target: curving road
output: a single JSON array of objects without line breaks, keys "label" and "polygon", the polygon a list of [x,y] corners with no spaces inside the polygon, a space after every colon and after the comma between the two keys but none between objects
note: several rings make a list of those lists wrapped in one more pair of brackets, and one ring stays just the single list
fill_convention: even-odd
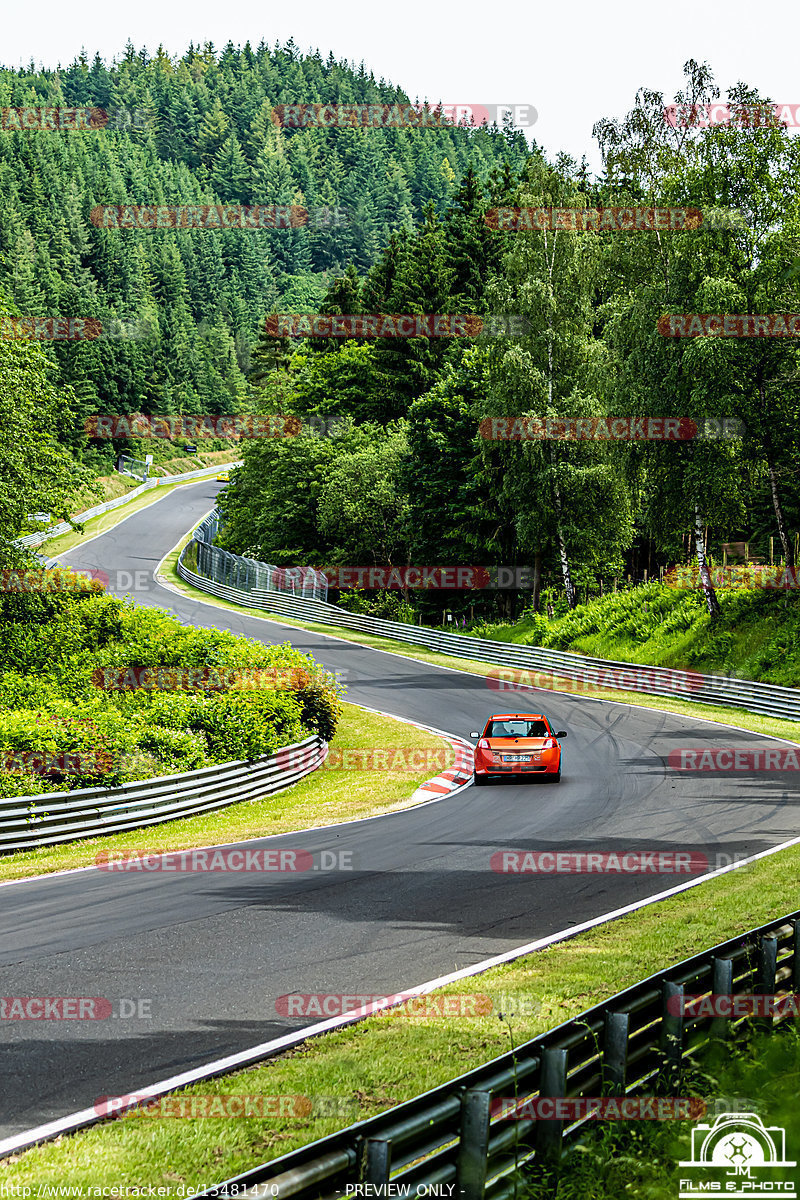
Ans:
[{"label": "curving road", "polygon": [[[700,851],[710,856],[755,853],[799,834],[793,775],[717,776],[670,773],[665,764],[671,749],[712,744],[763,745],[755,736],[659,712],[552,693],[544,705],[557,726],[568,729],[561,786],[510,780],[387,817],[250,844],[351,852],[352,870],[299,874],[113,874],[89,870],[0,887],[0,996],[91,997],[150,1001],[150,1016],[77,1021],[0,1021],[0,1139],[87,1106],[103,1095],[126,1093],[217,1057],[247,1048],[315,1020],[283,1017],[276,1012],[276,997],[288,993],[387,993],[420,983],[684,882],[686,875],[501,875],[489,868],[495,850]],[[466,736],[499,704],[482,679],[186,599],[154,582],[153,571],[163,556],[213,505],[218,484],[202,481],[175,491],[63,559],[74,566],[106,570],[112,591],[131,592],[139,603],[169,608],[186,624],[227,629],[268,642],[290,641],[332,670],[346,672],[348,699]]]}]

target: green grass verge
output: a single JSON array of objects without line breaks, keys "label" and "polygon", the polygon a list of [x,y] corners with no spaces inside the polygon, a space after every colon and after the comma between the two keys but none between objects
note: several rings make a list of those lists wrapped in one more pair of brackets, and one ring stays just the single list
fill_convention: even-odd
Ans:
[{"label": "green grass verge", "polygon": [[[398,758],[397,769],[355,770],[323,767],[290,788],[258,801],[235,804],[217,811],[125,833],[7,855],[0,856],[0,881],[24,878],[41,873],[92,865],[98,852],[125,849],[157,853],[249,839],[362,818],[407,807],[416,787],[439,772],[438,753],[433,753],[428,768],[415,772],[402,769]],[[450,746],[437,737],[415,727],[346,704],[331,748],[337,750],[382,748],[422,748],[441,753],[450,766],[454,757]]]},{"label": "green grass verge", "polygon": [[[158,573],[160,579],[187,596],[227,610],[281,623],[380,650],[388,651],[410,659],[486,677],[490,667],[486,663],[439,653],[391,639],[316,622],[307,622],[223,601],[184,582],[177,574],[176,566],[180,551],[191,538],[190,532],[163,561]],[[738,709],[634,692],[608,689],[590,693],[593,698],[635,705],[707,721],[714,721],[774,737],[800,742],[800,727],[797,722],[768,717]],[[509,705],[528,703],[524,698],[530,694],[530,704],[535,705],[537,693],[491,691],[487,690],[487,713],[491,707],[496,711],[509,710]]]},{"label": "green grass verge", "polygon": [[[390,1107],[481,1064],[667,966],[799,907],[798,888],[786,885],[800,874],[800,848],[794,847],[520,960],[441,989],[446,996],[490,996],[494,1008],[483,1015],[441,1016],[431,1004],[426,1016],[390,1011],[338,1032],[323,1035],[259,1066],[184,1090],[182,1097],[236,1095],[333,1097],[349,1105],[343,1117],[262,1118],[236,1119],[138,1116],[109,1122],[0,1162],[0,1185],[39,1186],[65,1183],[86,1189],[93,1185],[163,1186],[167,1196],[179,1196],[178,1185],[200,1189]],[[775,889],[776,877],[784,881],[780,894]],[[274,1013],[265,1012],[265,1022],[274,1020]]]}]

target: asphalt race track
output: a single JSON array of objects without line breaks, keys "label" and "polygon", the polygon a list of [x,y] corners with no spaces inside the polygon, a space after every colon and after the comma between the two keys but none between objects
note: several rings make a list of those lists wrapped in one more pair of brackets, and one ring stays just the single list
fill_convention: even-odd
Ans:
[{"label": "asphalt race track", "polygon": [[[386,817],[252,844],[352,852],[352,870],[270,874],[250,873],[115,874],[91,870],[0,887],[0,996],[149,999],[151,1016],[78,1021],[10,1020],[2,1021],[0,1137],[5,1137],[225,1055],[280,1035],[319,1018],[285,1018],[276,1012],[276,997],[288,993],[385,994],[453,971],[685,881],[688,876],[599,874],[507,875],[492,872],[489,859],[496,850],[699,851],[710,856],[755,853],[799,834],[796,773],[749,775],[679,774],[666,768],[670,750],[687,746],[765,744],[753,735],[649,710],[552,693],[542,704],[558,728],[568,729],[561,785],[509,780]],[[458,673],[187,599],[153,582],[152,572],[166,552],[213,506],[219,484],[203,481],[177,490],[62,560],[82,568],[101,568],[111,576],[110,591],[131,591],[128,573],[139,571],[136,601],[173,610],[185,624],[224,628],[269,642],[290,641],[333,670],[347,672],[348,699],[465,736],[507,703],[478,676]],[[536,701],[519,697],[523,710]]]}]

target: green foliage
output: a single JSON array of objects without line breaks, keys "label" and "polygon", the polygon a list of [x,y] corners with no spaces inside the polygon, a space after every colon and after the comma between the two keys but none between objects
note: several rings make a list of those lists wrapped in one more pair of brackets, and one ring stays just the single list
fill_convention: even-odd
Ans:
[{"label": "green foliage", "polygon": [[721,616],[712,624],[700,593],[652,583],[592,600],[551,620],[526,610],[514,626],[490,625],[471,631],[477,636],[580,653],[614,660],[734,675],[790,687],[800,686],[800,596],[745,590],[719,589]]},{"label": "green foliage", "polygon": [[414,624],[415,614],[414,609],[400,591],[390,590],[380,591],[371,596],[362,589],[356,588],[340,592],[338,605],[348,611],[409,624]]},{"label": "green foliage", "polygon": [[[331,676],[319,670],[311,658],[287,644],[272,647],[222,631],[185,628],[166,612],[136,606],[96,592],[95,586],[76,586],[60,590],[2,594],[1,604],[17,617],[0,626],[0,738],[0,795],[9,796],[92,787],[115,787],[124,782],[185,771],[220,762],[256,759],[317,732],[330,741],[341,713],[340,690]],[[146,688],[126,692],[107,687],[130,668],[172,668],[185,690]],[[203,690],[201,679],[221,676],[231,681],[226,690]],[[77,583],[70,572],[46,573],[46,580]]]},{"label": "green foliage", "polygon": [[[39,345],[0,338],[0,566],[12,565],[15,558],[8,543],[22,532],[29,532],[38,527],[29,520],[28,513],[40,509],[62,520],[68,515],[84,489],[93,487],[90,471],[75,462],[66,447],[60,443],[57,432],[63,416],[61,406],[69,401],[69,392],[59,395],[48,376],[49,360]],[[8,317],[8,308],[0,300],[0,325]]]},{"label": "green foliage", "polygon": [[[26,512],[45,507],[62,516],[80,479],[73,465],[71,481],[64,463],[85,450],[84,417],[96,412],[233,413],[249,402],[246,374],[264,316],[269,311],[308,311],[321,303],[333,271],[370,271],[394,229],[421,221],[430,203],[443,210],[473,160],[484,182],[494,167],[522,165],[528,148],[489,130],[280,128],[271,115],[276,104],[357,102],[389,105],[407,100],[399,88],[342,62],[262,44],[222,53],[192,47],[181,57],[130,55],[89,73],[79,60],[59,71],[0,69],[3,106],[63,107],[96,106],[108,112],[109,122],[95,131],[5,132],[0,140],[0,293],[19,317],[76,316],[101,320],[104,338],[53,342],[47,347],[1,343],[9,396],[18,390],[24,401],[15,427],[22,433],[14,460],[41,479],[37,504],[21,489],[8,512],[17,533]],[[98,226],[91,215],[96,206],[159,205],[297,205],[309,210],[308,223],[295,228],[154,230]],[[26,426],[27,398],[38,394],[42,420]],[[3,485],[21,481],[3,471],[0,436],[0,518],[5,519]],[[0,369],[0,428],[6,422]],[[92,463],[109,448],[95,442]]]}]

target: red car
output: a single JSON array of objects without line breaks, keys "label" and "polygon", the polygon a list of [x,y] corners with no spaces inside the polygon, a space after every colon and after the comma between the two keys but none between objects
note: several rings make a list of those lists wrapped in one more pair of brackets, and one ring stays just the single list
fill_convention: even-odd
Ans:
[{"label": "red car", "polygon": [[474,783],[481,786],[494,778],[498,779],[504,775],[539,774],[558,782],[561,778],[561,747],[558,740],[567,736],[566,730],[554,733],[545,714],[518,713],[514,714],[493,714],[488,720],[482,733],[473,732],[470,736],[478,739],[474,763]]}]

